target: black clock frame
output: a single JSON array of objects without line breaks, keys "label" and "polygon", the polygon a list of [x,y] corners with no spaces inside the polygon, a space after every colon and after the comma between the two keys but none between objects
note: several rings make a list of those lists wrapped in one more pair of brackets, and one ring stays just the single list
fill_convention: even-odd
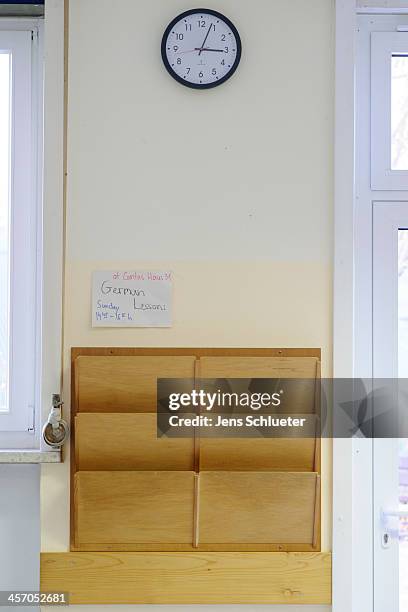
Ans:
[{"label": "black clock frame", "polygon": [[[237,29],[231,21],[222,14],[211,9],[198,8],[191,9],[180,14],[171,21],[167,27],[162,37],[161,50],[162,59],[165,67],[169,74],[178,82],[190,88],[199,89],[209,89],[220,85],[229,79],[235,72],[240,62],[242,51],[242,43]],[[192,83],[180,77],[172,68],[168,60],[166,52],[167,39],[175,24],[184,18],[191,15],[200,13],[206,13],[224,21],[234,34],[236,42],[236,56],[233,64],[229,72],[220,79],[210,83],[202,84]]]}]

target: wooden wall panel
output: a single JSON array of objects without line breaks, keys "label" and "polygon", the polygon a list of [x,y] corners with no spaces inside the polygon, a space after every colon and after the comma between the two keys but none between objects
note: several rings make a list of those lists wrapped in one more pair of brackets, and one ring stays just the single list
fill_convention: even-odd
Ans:
[{"label": "wooden wall panel", "polygon": [[91,356],[83,355],[77,357],[75,365],[75,391],[76,407],[78,412],[156,412],[157,378],[194,378],[195,356],[134,356],[130,357],[122,356]]},{"label": "wooden wall panel", "polygon": [[314,535],[314,521],[316,501],[316,484],[318,477],[315,473],[241,472],[217,472],[200,472],[199,537],[200,543],[292,543],[313,543]]},{"label": "wooden wall panel", "polygon": [[72,553],[41,553],[41,592],[69,592],[71,604],[173,604],[177,605],[188,604],[331,604],[331,553],[203,552],[173,552],[159,553],[105,552]]},{"label": "wooden wall panel", "polygon": [[178,543],[191,543],[193,535],[194,485],[194,473],[177,471],[158,472],[122,471],[80,471],[75,474],[75,493],[74,500],[76,524],[75,542],[77,546],[88,543]]},{"label": "wooden wall panel", "polygon": [[157,417],[155,413],[124,413],[120,414],[100,413],[79,413],[75,419],[75,430],[76,470],[194,470],[194,438],[157,438]]}]

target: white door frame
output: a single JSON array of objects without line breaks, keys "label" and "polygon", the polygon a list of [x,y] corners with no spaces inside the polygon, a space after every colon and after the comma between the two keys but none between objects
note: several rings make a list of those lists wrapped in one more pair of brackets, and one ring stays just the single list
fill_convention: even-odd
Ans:
[{"label": "white door frame", "polygon": [[[334,378],[350,378],[358,376],[370,376],[369,359],[365,367],[356,368],[357,342],[355,332],[359,320],[355,289],[356,276],[355,263],[355,126],[355,69],[356,47],[356,0],[336,0],[335,85],[335,163],[334,268],[333,374]],[[352,439],[333,439],[333,612],[373,612],[372,546],[371,512],[369,500],[372,494],[372,455],[371,440]],[[360,320],[361,330],[368,342],[369,321]]]},{"label": "white door frame", "polygon": [[[357,113],[363,110],[356,107],[356,53],[369,53],[369,46],[360,35],[357,19],[357,13],[384,15],[408,13],[408,2],[384,2],[383,5],[395,4],[396,9],[380,9],[375,1],[357,3],[372,6],[357,9],[355,0],[336,0],[335,128],[335,217],[334,238],[335,242],[334,265],[334,377],[373,378],[373,356],[372,343],[373,319],[372,202],[361,183],[369,185],[369,169],[357,154],[356,143],[370,142],[370,108],[363,109],[368,121],[355,121]],[[373,612],[374,605],[373,440],[354,438],[350,440],[333,439],[333,612]],[[398,191],[389,196],[388,200],[398,199]],[[362,78],[370,79],[369,74],[359,76],[359,87]],[[365,177],[365,181],[355,181],[356,175]]]}]

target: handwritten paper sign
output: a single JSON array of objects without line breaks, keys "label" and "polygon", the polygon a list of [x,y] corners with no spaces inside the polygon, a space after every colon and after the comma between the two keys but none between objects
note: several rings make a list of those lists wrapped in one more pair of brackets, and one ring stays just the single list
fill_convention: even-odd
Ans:
[{"label": "handwritten paper sign", "polygon": [[171,272],[165,271],[94,271],[92,277],[92,326],[117,327],[166,327],[171,326],[171,293],[172,283]]}]

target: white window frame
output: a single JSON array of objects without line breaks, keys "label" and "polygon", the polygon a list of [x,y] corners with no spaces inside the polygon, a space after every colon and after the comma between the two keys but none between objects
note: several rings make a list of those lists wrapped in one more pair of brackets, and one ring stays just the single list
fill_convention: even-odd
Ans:
[{"label": "white window frame", "polygon": [[37,301],[40,313],[37,321],[36,380],[36,409],[34,421],[34,432],[0,432],[0,450],[30,449],[45,452],[52,450],[44,442],[41,435],[42,425],[46,420],[51,407],[52,393],[62,393],[62,351],[63,285],[64,228],[65,156],[65,79],[66,75],[65,52],[66,37],[65,24],[65,14],[66,8],[64,0],[55,0],[46,3],[44,18],[26,19],[5,19],[1,21],[12,29],[24,29],[35,26],[39,33],[39,54],[44,61],[40,62],[44,85],[37,93],[42,97],[38,107],[43,109],[39,122],[38,146],[43,155],[37,158],[42,161],[37,165],[37,190],[38,200],[42,205],[37,229],[40,248],[37,249],[38,258]]},{"label": "white window frame", "polygon": [[[376,69],[372,74],[371,85],[371,189],[376,190],[408,190],[408,170],[397,170],[391,169],[391,81],[390,58],[394,53],[408,54],[408,32],[373,32],[371,36],[371,57]],[[383,121],[386,116],[388,121]]]},{"label": "white window frame", "polygon": [[[38,366],[40,349],[40,320],[41,297],[38,288],[41,245],[42,155],[42,103],[43,97],[42,78],[42,22],[36,18],[23,20],[1,19],[0,29],[3,42],[12,51],[12,86],[10,170],[10,215],[11,245],[10,258],[9,331],[10,335],[9,374],[10,402],[8,413],[0,413],[0,444],[9,445],[12,439],[24,446],[32,447],[36,445],[36,425],[35,412],[39,404]],[[27,303],[32,307],[31,313],[27,308]]]},{"label": "white window frame", "polygon": [[[66,27],[68,19],[68,2],[63,0],[54,0],[45,3],[44,26],[44,128],[43,155],[44,162],[43,185],[43,218],[42,315],[42,338],[40,408],[38,418],[38,427],[40,431],[49,414],[53,394],[58,393],[62,396],[63,382],[63,300],[65,236],[66,148],[66,113],[67,95],[66,88],[67,70],[66,47],[67,36]],[[39,442],[39,449],[46,452],[50,450],[41,436]]]}]

